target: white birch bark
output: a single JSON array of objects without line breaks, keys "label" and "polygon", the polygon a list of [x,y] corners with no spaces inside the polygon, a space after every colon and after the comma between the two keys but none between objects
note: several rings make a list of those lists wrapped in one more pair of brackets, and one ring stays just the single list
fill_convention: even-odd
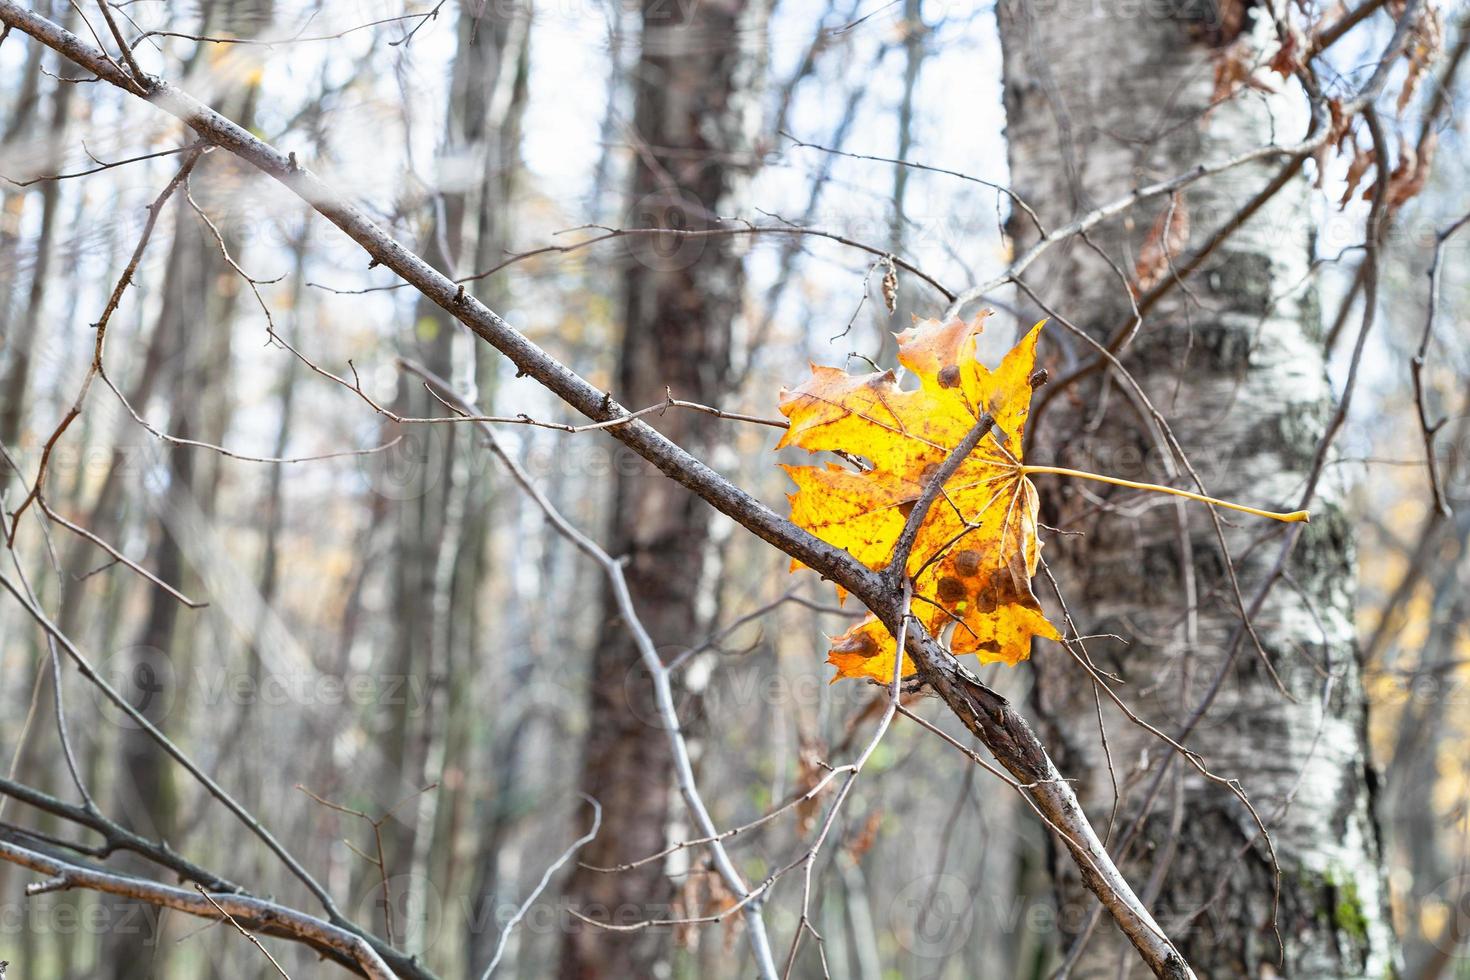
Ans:
[{"label": "white birch bark", "polygon": [[[1274,868],[1249,812],[1231,793],[1175,759],[1124,869],[1200,976],[1385,977],[1396,965],[1379,852],[1353,605],[1355,583],[1353,539],[1329,465],[1301,542],[1254,620],[1262,646],[1294,702],[1279,692],[1249,636],[1244,637],[1213,706],[1188,740],[1215,772],[1238,779],[1270,829],[1281,868],[1282,965],[1272,927]],[[1213,30],[1177,11],[1188,4],[1006,3],[1000,8],[1010,160],[1015,188],[1051,228],[1154,179],[1263,144],[1300,139],[1306,128],[1305,102],[1274,74],[1275,94],[1249,90],[1207,112],[1214,90]],[[1193,460],[1210,493],[1273,509],[1295,509],[1334,403],[1320,348],[1320,316],[1308,273],[1313,229],[1306,182],[1299,176],[1266,204],[1181,288],[1150,312],[1123,359]],[[1086,536],[1052,536],[1046,548],[1082,634],[1117,633],[1087,645],[1098,666],[1123,677],[1120,693],[1142,716],[1174,735],[1224,664],[1241,619],[1208,511],[1105,487],[1040,477],[1050,521]],[[1029,459],[1147,481],[1190,485],[1165,456],[1124,383],[1098,375],[1079,385],[1045,412]],[[1114,794],[1096,718],[1092,684],[1064,650],[1048,643],[1035,657],[1040,712],[1049,744],[1099,827],[1108,826]],[[1131,306],[1117,274],[1082,240],[1057,247],[1025,276],[1043,302],[1102,340],[1128,321]],[[1170,749],[1110,708],[1104,710],[1122,804],[1112,839],[1114,846],[1142,806]],[[1177,221],[1188,211],[1193,249],[1281,170],[1281,161],[1262,161],[1192,186],[1175,208]],[[1225,527],[1247,605],[1256,595],[1279,555],[1284,528],[1249,519]],[[1153,223],[1171,203],[1157,199],[1091,237],[1128,274]],[[1113,976],[1142,967],[1104,918],[1071,975]],[[1056,859],[1065,952],[1090,905],[1065,854]],[[1273,34],[1256,9],[1243,26],[1258,55]],[[1053,324],[1051,351],[1068,342],[1081,360],[1095,355]],[[1036,228],[1022,216],[1012,222],[1019,249],[1036,240]]]}]

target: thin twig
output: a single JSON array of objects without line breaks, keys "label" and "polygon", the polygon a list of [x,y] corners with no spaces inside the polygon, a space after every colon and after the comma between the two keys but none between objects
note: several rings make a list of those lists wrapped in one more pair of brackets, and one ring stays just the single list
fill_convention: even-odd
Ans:
[{"label": "thin twig", "polygon": [[266,900],[238,895],[199,896],[191,890],[85,867],[0,839],[0,859],[48,876],[41,890],[81,888],[107,894],[138,899],[159,907],[172,909],[215,920],[222,910],[242,922],[268,926],[272,931],[343,955],[371,980],[396,980],[394,973],[364,938],[336,925]]},{"label": "thin twig", "polygon": [[261,951],[280,975],[290,980],[289,974],[283,969],[279,963],[251,932],[247,931],[243,926],[200,885],[196,883],[194,887],[197,892],[204,897],[215,910],[237,930],[240,934]]},{"label": "thin twig", "polygon": [[547,867],[538,883],[527,896],[503,928],[497,942],[493,956],[482,975],[481,980],[489,980],[501,959],[511,934],[515,927],[524,917],[531,906],[547,887],[553,874],[563,866],[585,845],[593,840],[601,829],[602,807],[598,801],[584,794],[579,794],[594,810],[592,824],[588,831],[572,843],[557,860]]},{"label": "thin twig", "polygon": [[1440,303],[1441,277],[1445,248],[1448,241],[1470,221],[1470,211],[1437,233],[1432,260],[1427,274],[1429,282],[1425,322],[1418,347],[1410,364],[1417,413],[1423,436],[1427,470],[1436,512],[1444,517],[1450,516],[1452,512],[1445,494],[1434,445],[1435,437],[1447,420],[1430,421],[1423,375]]},{"label": "thin twig", "polygon": [[20,519],[27,508],[41,493],[49,462],[56,445],[71,424],[81,413],[91,385],[101,370],[107,327],[136,271],[165,204],[186,179],[204,151],[204,147],[196,144],[186,156],[180,168],[148,208],[145,224],[132,254],[114,287],[94,328],[96,334],[92,359],[79,391],[63,418],[44,443],[36,477],[30,490],[12,515],[11,525],[7,534],[7,544],[13,546]]}]

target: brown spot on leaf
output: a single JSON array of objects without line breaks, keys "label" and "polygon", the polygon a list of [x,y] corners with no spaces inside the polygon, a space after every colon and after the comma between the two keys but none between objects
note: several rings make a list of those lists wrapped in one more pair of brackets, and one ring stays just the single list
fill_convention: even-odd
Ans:
[{"label": "brown spot on leaf", "polygon": [[942,602],[949,603],[957,602],[965,597],[966,590],[962,580],[947,575],[939,581],[937,588],[937,596]]},{"label": "brown spot on leaf", "polygon": [[875,656],[879,651],[879,646],[876,640],[870,633],[863,631],[847,638],[842,643],[833,645],[832,650],[841,653],[861,656],[865,658]]},{"label": "brown spot on leaf", "polygon": [[[972,350],[976,324],[925,322],[899,336],[899,358],[921,384],[901,390],[889,375],[851,375],[834,368],[813,367],[812,376],[780,405],[791,425],[781,444],[871,462],[852,473],[841,467],[787,467],[799,490],[791,496],[792,520],[876,570],[889,565],[902,526],[918,518],[914,508],[924,492],[934,493],[954,439],[975,426],[975,412],[983,407],[1000,425],[974,451],[975,462],[998,475],[987,480],[971,469],[951,483],[928,521],[908,529],[913,536],[911,560],[938,555],[923,580],[926,603],[913,614],[932,634],[955,629],[952,650],[969,652],[969,643],[997,640],[1005,648],[994,657],[1012,663],[1026,656],[1025,638],[1059,636],[1042,615],[1029,585],[1037,552],[1034,490],[1013,471],[1036,372],[1037,324],[990,372],[980,373]],[[840,677],[891,681],[895,669],[911,675],[915,665],[894,654],[894,639],[881,622],[872,618],[832,641],[829,659]]]},{"label": "brown spot on leaf", "polygon": [[977,615],[992,616],[1000,607],[999,598],[994,591],[987,590],[977,594],[973,598],[972,605],[966,612],[970,615]]}]

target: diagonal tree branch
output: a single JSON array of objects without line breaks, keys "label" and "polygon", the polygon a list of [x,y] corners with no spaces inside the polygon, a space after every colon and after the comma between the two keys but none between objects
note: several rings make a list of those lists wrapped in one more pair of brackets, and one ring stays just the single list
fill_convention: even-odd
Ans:
[{"label": "diagonal tree branch", "polygon": [[[508,358],[522,374],[529,376],[593,421],[607,421],[631,414],[622,405],[568,368],[373,222],[365,213],[298,163],[294,154],[284,154],[186,92],[152,76],[146,100],[188,124],[203,139],[230,152],[290,189],[355,241],[370,255],[374,263],[391,269]],[[810,567],[857,592],[860,587],[877,588],[877,576],[815,536],[788,523],[763,504],[645,424],[634,422],[614,428],[613,435],[665,473],[762,538]],[[130,80],[103,51],[13,0],[0,0],[0,22],[10,25],[118,87],[131,91]]]},{"label": "diagonal tree branch", "polygon": [[[378,263],[391,269],[569,405],[594,421],[610,421],[632,413],[547,353],[494,312],[388,234],[358,208],[298,163],[187,93],[158,78],[144,78],[148,101],[185,122],[203,139],[233,153],[294,192],[355,241]],[[1037,784],[1030,792],[1041,811],[1079,845],[1069,843],[1085,879],[1156,975],[1174,979],[1194,976],[1112,862],[1069,787],[1059,776],[1038,737],[1005,699],[968,674],[936,640],[920,628],[908,633],[908,647],[922,677],[1008,770],[1024,782]],[[902,590],[845,553],[790,523],[643,422],[635,420],[609,428],[611,435],[758,537],[849,590],[896,633],[902,622]],[[0,0],[0,22],[19,30],[115,86],[134,92],[137,82],[104,53],[48,19],[11,0]]]}]

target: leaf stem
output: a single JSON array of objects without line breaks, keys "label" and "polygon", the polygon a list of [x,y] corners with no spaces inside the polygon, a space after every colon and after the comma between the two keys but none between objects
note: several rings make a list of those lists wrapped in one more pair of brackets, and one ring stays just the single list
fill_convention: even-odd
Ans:
[{"label": "leaf stem", "polygon": [[1059,467],[1023,465],[1019,468],[1022,475],[1049,474],[1092,480],[1139,490],[1169,494],[1223,507],[1265,518],[1286,522],[1310,522],[1309,511],[1301,510],[1287,513],[1267,511],[1226,501],[1181,489],[1157,484],[1141,483],[1084,471]]}]

